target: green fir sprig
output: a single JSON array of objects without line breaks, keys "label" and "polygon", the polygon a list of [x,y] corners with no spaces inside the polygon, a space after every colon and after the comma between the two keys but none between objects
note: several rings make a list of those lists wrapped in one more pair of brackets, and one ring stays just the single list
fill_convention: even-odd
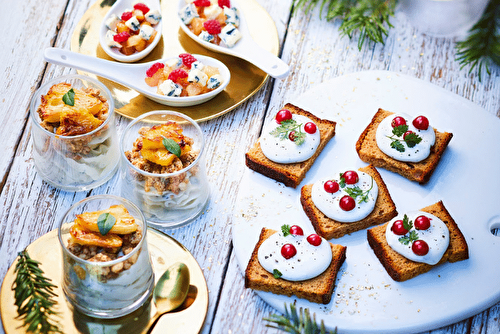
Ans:
[{"label": "green fir sprig", "polygon": [[19,255],[15,270],[16,275],[15,280],[12,286],[14,293],[18,316],[17,319],[23,320],[23,326],[27,326],[26,331],[32,333],[63,333],[59,328],[59,321],[52,319],[59,314],[52,309],[58,302],[53,298],[57,296],[52,290],[57,287],[50,282],[50,279],[45,277],[43,272],[39,267],[40,262],[31,259],[27,251],[25,250],[17,254]]},{"label": "green fir sprig", "polygon": [[293,0],[292,7],[292,11],[295,12],[300,8],[304,8],[306,13],[319,4],[320,4],[320,16],[326,9],[326,19],[329,21],[336,18],[343,19],[339,29],[342,36],[347,36],[351,39],[355,32],[359,31],[358,48],[360,51],[367,38],[376,43],[384,43],[385,38],[388,34],[388,29],[393,27],[390,21],[390,17],[394,15],[397,0],[387,0],[383,1],[377,0],[360,0],[356,1],[350,0]]},{"label": "green fir sprig", "polygon": [[308,308],[304,309],[300,308],[298,313],[294,304],[290,304],[290,312],[285,303],[285,314],[283,315],[272,314],[267,318],[263,318],[263,320],[268,321],[267,327],[278,329],[289,333],[298,334],[337,334],[337,329],[333,332],[327,331],[322,320],[320,325],[317,324],[314,312],[311,318],[311,316]]}]

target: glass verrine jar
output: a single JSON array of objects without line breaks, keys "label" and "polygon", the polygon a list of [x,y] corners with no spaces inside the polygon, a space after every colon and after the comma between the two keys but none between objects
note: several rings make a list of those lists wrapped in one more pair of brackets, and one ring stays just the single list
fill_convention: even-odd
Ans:
[{"label": "glass verrine jar", "polygon": [[[154,274],[146,240],[147,232],[147,226],[145,218],[138,207],[126,199],[110,195],[99,195],[89,197],[74,204],[65,214],[61,220],[58,233],[59,239],[63,252],[63,271],[62,288],[67,299],[76,310],[93,317],[102,318],[115,318],[123,316],[132,312],[141,306],[151,294],[154,288]],[[101,238],[95,235],[102,232],[91,231],[91,225],[99,224],[95,220],[101,220],[101,210],[108,210],[116,219],[115,227],[119,233],[112,229]],[[111,242],[119,238],[123,241],[119,247]],[[96,239],[100,240],[100,246],[95,246]],[[135,225],[136,230],[132,232],[131,227]],[[103,245],[103,239],[108,241]]]},{"label": "glass verrine jar", "polygon": [[[81,75],[67,75],[50,80],[40,87],[34,94],[30,105],[31,129],[34,165],[41,178],[53,186],[66,191],[81,191],[95,188],[110,179],[116,172],[119,160],[119,152],[114,113],[114,102],[110,92],[107,87],[95,79]],[[70,106],[63,101],[62,96],[63,88],[66,92],[69,88],[76,90],[74,106]],[[78,114],[82,110],[88,111],[94,118],[84,113]],[[61,115],[69,115],[62,120]],[[87,128],[89,131],[83,134]]]},{"label": "glass verrine jar", "polygon": [[[120,143],[121,153],[120,173],[121,185],[121,195],[135,203],[141,208],[149,224],[161,227],[176,227],[189,222],[201,214],[209,199],[209,192],[204,155],[204,140],[202,131],[196,122],[186,115],[172,111],[152,111],[137,118],[131,122],[122,135]],[[174,157],[167,149],[163,139],[169,137],[174,138],[181,153],[178,157]]]}]

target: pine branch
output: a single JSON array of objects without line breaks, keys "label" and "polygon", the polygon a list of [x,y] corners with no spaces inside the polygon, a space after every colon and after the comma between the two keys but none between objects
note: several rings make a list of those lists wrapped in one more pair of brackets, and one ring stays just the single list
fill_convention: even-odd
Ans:
[{"label": "pine branch", "polygon": [[358,48],[360,51],[367,38],[376,43],[384,43],[384,39],[388,34],[388,29],[393,27],[389,20],[391,16],[394,16],[395,7],[397,0],[387,0],[383,1],[377,0],[360,0],[356,1],[352,0],[294,0],[292,6],[294,12],[300,8],[305,8],[306,14],[321,2],[320,9],[320,16],[326,8],[326,19],[329,21],[336,18],[341,18],[342,22],[339,28],[342,35],[351,38],[357,30],[359,31]]},{"label": "pine branch", "polygon": [[23,326],[27,326],[26,331],[33,333],[62,333],[59,327],[59,323],[49,318],[58,314],[52,308],[58,302],[53,299],[56,295],[52,290],[57,287],[52,284],[48,278],[44,277],[44,273],[39,267],[39,262],[31,259],[27,251],[25,250],[19,253],[19,257],[15,269],[16,277],[12,287],[14,293],[18,316],[17,319],[23,320]]},{"label": "pine branch", "polygon": [[337,331],[332,332],[326,331],[323,321],[321,321],[321,326],[316,323],[315,315],[314,313],[311,319],[309,309],[300,309],[298,314],[294,304],[290,304],[290,313],[285,303],[285,314],[284,316],[272,314],[267,318],[262,319],[271,323],[266,325],[268,327],[278,329],[295,334],[336,334]]},{"label": "pine branch", "polygon": [[456,44],[457,52],[457,59],[460,63],[462,68],[471,63],[470,73],[478,65],[479,80],[481,81],[481,72],[484,65],[488,74],[492,74],[488,66],[492,63],[500,65],[500,0],[490,0],[490,1],[479,21],[472,27],[466,40]]}]

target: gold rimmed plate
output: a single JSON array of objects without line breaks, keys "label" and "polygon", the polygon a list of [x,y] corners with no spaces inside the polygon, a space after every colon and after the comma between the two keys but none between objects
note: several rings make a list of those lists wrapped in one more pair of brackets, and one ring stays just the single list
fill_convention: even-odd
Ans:
[{"label": "gold rimmed plate", "polygon": [[[159,59],[173,57],[185,52],[213,57],[223,62],[229,69],[231,73],[231,81],[224,91],[213,99],[200,105],[189,107],[166,107],[145,97],[134,90],[106,79],[98,77],[110,90],[115,101],[116,112],[125,117],[133,119],[149,111],[166,109],[173,110],[183,113],[197,121],[206,121],[220,116],[234,109],[255,94],[264,84],[268,78],[267,74],[248,62],[235,57],[211,51],[201,46],[184,33],[177,18],[178,0],[162,0],[161,5],[163,25],[163,36],[156,48],[140,62],[147,62]],[[73,33],[70,47],[72,51],[113,61],[113,59],[106,54],[99,44],[99,28],[102,20],[115,1],[103,0],[98,0],[86,12],[77,25]],[[274,22],[265,9],[254,0],[246,0],[239,4],[239,9],[243,12],[247,20],[250,32],[255,41],[262,47],[277,56],[279,50],[279,38]]]},{"label": "gold rimmed plate", "polygon": [[[141,308],[126,316],[115,319],[98,319],[89,317],[72,309],[66,300],[61,287],[62,279],[62,251],[59,243],[56,229],[42,236],[27,247],[28,252],[31,258],[40,262],[40,267],[44,272],[46,277],[50,278],[57,287],[54,291],[57,295],[57,305],[55,309],[59,314],[59,320],[62,332],[67,334],[78,333],[140,333],[146,326],[150,318],[155,312],[154,303],[149,299]],[[167,268],[176,262],[183,262],[188,266],[190,273],[190,287],[186,301],[176,310],[161,317],[152,333],[178,332],[187,333],[199,333],[204,323],[208,308],[208,290],[203,273],[197,262],[188,250],[181,244],[169,236],[155,229],[148,228],[147,240],[156,280],[160,277]],[[6,334],[15,334],[26,333],[26,328],[21,326],[23,321],[16,319],[17,313],[14,301],[14,293],[11,289],[15,277],[14,270],[17,258],[6,274],[1,288],[0,303],[0,313],[4,329]]]}]

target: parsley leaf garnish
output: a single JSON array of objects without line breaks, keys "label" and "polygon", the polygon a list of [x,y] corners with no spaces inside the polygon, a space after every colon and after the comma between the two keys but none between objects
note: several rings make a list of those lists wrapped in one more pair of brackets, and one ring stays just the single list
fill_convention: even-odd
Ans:
[{"label": "parsley leaf garnish", "polygon": [[179,144],[174,140],[170,138],[163,137],[163,141],[162,142],[165,148],[171,153],[179,157],[181,156],[181,149]]},{"label": "parsley leaf garnish", "polygon": [[283,234],[284,238],[285,237],[291,234],[290,231],[290,226],[285,224],[281,226],[281,230]]},{"label": "parsley leaf garnish", "polygon": [[408,216],[405,214],[403,218],[403,226],[405,229],[409,231],[413,226],[413,224],[411,220],[409,220]]},{"label": "parsley leaf garnish", "polygon": [[401,237],[398,239],[402,244],[407,245],[419,239],[417,232],[415,230],[411,230],[413,231],[410,231],[408,236],[404,235],[406,236]]},{"label": "parsley leaf garnish", "polygon": [[289,136],[292,131],[293,133],[293,140],[295,144],[300,145],[304,143],[306,137],[305,133],[301,131],[302,124],[297,122],[292,119],[287,119],[289,120],[282,121],[279,126],[270,132],[270,134],[282,140],[290,140]]},{"label": "parsley leaf garnish", "polygon": [[339,179],[340,177],[339,183],[338,181],[340,188],[344,188],[346,186],[345,179],[343,176],[343,173],[341,173]]},{"label": "parsley leaf garnish", "polygon": [[411,148],[422,141],[422,138],[415,133],[410,133],[404,137],[404,140],[408,146],[409,147]]},{"label": "parsley leaf garnish", "polygon": [[72,87],[70,90],[63,95],[62,100],[65,104],[70,106],[74,106],[75,102],[74,95],[75,97],[75,93]]},{"label": "parsley leaf garnish", "polygon": [[273,274],[274,278],[277,278],[275,279],[281,278],[282,274],[278,269],[273,269]]},{"label": "parsley leaf garnish", "polygon": [[399,137],[403,137],[408,130],[408,125],[401,125],[393,128],[392,133],[394,134],[391,136],[387,136],[391,141],[390,147],[400,152],[405,152],[405,148],[403,142],[410,148],[414,147],[414,146],[422,141],[422,138],[417,134],[412,132],[408,134],[403,138],[396,138],[393,136]]},{"label": "parsley leaf garnish", "polygon": [[345,187],[346,185],[345,180],[342,176],[344,174],[341,174],[340,182],[339,183],[340,187],[343,188],[346,193],[354,199],[356,200],[357,197],[359,197],[358,205],[359,204],[363,202],[367,203],[368,201],[368,195],[371,190],[372,190],[373,186],[373,178],[371,178],[371,182],[372,182],[370,187],[368,190],[364,191],[358,186],[350,187]]},{"label": "parsley leaf garnish", "polygon": [[392,133],[396,136],[400,137],[403,136],[406,131],[408,131],[408,125],[401,125],[393,128]]},{"label": "parsley leaf garnish", "polygon": [[395,149],[400,152],[404,152],[405,150],[405,148],[402,143],[397,140],[393,140],[390,145],[390,147]]}]

